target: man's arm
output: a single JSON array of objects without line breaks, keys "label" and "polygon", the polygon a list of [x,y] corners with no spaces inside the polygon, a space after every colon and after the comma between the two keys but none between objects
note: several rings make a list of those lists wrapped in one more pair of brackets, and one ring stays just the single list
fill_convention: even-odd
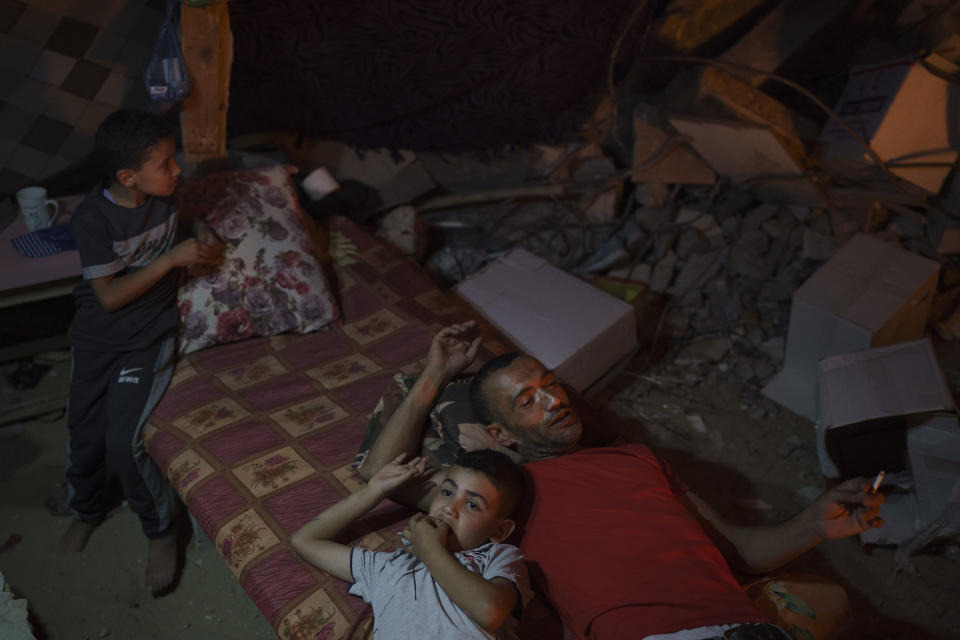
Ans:
[{"label": "man's arm", "polygon": [[410,543],[406,549],[422,561],[431,575],[450,598],[452,602],[475,622],[489,632],[495,634],[514,610],[519,597],[516,586],[506,578],[498,577],[489,580],[467,569],[445,548],[444,543],[449,530],[448,525],[423,514],[416,514],[403,533]]},{"label": "man's arm", "polygon": [[90,285],[99,302],[106,311],[111,312],[121,308],[144,294],[173,268],[180,266],[187,266],[194,263],[208,262],[216,258],[216,248],[198,243],[195,239],[191,238],[176,245],[142,268],[122,276],[111,275],[90,280]]},{"label": "man's arm", "polygon": [[[401,454],[412,456],[419,454],[423,440],[423,428],[430,410],[445,385],[456,375],[472,363],[476,356],[480,342],[479,337],[469,341],[468,336],[475,326],[475,322],[469,321],[462,324],[449,326],[441,330],[434,338],[429,351],[427,365],[409,392],[387,422],[357,472],[364,478],[370,478],[385,464]],[[436,491],[436,484],[429,478],[420,483],[407,483],[392,496],[402,503],[416,506],[422,511],[427,511]]]},{"label": "man's arm", "polygon": [[856,478],[844,482],[829,490],[816,501],[795,516],[782,523],[762,526],[741,526],[730,523],[692,491],[683,496],[691,512],[701,520],[710,533],[718,533],[723,539],[718,541],[718,546],[733,566],[741,565],[748,571],[763,573],[775,570],[815,546],[824,539],[836,539],[858,534],[872,527],[880,527],[883,523],[877,514],[885,496],[869,493],[870,485],[866,479]]},{"label": "man's arm", "polygon": [[350,562],[351,547],[334,541],[350,525],[382,501],[388,493],[403,483],[424,473],[426,465],[426,459],[415,458],[402,465],[403,455],[397,457],[379,471],[366,486],[337,503],[307,523],[291,536],[291,544],[298,554],[314,566],[346,582],[354,582]]}]

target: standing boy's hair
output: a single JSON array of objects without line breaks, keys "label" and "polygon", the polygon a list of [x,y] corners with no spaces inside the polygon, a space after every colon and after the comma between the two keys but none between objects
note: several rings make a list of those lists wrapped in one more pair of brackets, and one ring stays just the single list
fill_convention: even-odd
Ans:
[{"label": "standing boy's hair", "polygon": [[114,180],[117,171],[124,169],[139,170],[149,156],[150,149],[158,142],[174,135],[174,127],[158,115],[146,112],[128,109],[122,109],[112,113],[103,120],[96,132],[94,146],[94,155],[101,164],[106,175]]},{"label": "standing boy's hair", "polygon": [[522,499],[524,490],[524,480],[522,468],[504,453],[488,449],[481,449],[462,453],[455,459],[454,466],[473,471],[483,475],[499,490],[501,506],[500,510],[503,517],[511,516]]}]

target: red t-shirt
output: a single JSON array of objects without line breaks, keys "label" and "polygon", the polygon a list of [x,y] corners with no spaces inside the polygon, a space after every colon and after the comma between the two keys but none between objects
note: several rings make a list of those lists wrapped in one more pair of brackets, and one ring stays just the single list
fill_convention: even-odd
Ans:
[{"label": "red t-shirt", "polygon": [[578,638],[627,638],[634,640],[650,635],[710,625],[770,620],[752,604],[735,580],[720,552],[678,498],[689,491],[685,484],[644,445],[629,444],[620,446],[588,449],[525,465],[531,479],[533,502],[523,525],[520,546],[531,569],[531,575],[560,614],[565,624]]}]

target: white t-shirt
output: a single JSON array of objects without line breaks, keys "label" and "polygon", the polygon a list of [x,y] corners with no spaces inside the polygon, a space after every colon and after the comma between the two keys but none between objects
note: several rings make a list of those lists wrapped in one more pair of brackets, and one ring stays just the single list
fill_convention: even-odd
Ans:
[{"label": "white t-shirt", "polygon": [[419,559],[402,549],[390,553],[354,548],[351,552],[351,570],[354,581],[348,592],[362,598],[372,606],[374,617],[374,640],[389,640],[436,638],[450,639],[461,638],[503,639],[516,637],[519,613],[532,597],[527,573],[520,550],[516,546],[499,543],[489,543],[477,548],[452,554],[463,566],[486,579],[505,578],[516,585],[520,599],[518,611],[508,619],[496,635],[490,634],[479,626],[454,604]]}]

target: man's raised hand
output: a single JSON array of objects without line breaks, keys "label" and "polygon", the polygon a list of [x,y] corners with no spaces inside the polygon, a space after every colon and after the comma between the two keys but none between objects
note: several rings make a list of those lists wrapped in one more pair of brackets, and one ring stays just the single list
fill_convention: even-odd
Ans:
[{"label": "man's raised hand", "polygon": [[475,360],[481,341],[479,337],[471,337],[477,325],[473,320],[449,326],[440,330],[432,341],[428,356],[427,369],[445,382],[451,379],[466,368]]}]

